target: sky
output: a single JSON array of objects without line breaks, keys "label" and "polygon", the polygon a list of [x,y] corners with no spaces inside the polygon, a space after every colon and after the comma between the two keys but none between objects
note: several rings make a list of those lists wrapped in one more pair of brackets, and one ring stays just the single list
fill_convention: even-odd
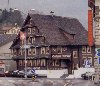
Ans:
[{"label": "sky", "polygon": [[[76,18],[81,22],[83,26],[87,29],[87,21],[88,23],[87,18],[88,14],[87,16],[88,8],[88,0],[9,0],[9,9],[10,8],[14,8],[12,9],[16,8],[24,12],[28,12],[30,9],[34,9],[38,11],[43,12],[45,14],[50,14],[50,11],[53,11],[55,15],[60,16],[67,17],[71,17]],[[4,9],[5,7],[7,10],[8,6],[7,4],[8,0],[0,0],[0,8]]]}]

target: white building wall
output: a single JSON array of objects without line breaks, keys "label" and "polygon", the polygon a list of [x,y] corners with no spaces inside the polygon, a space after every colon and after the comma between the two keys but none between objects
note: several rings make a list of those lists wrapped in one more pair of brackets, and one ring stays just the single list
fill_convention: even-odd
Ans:
[{"label": "white building wall", "polygon": [[[5,64],[5,71],[10,70],[15,70],[16,68],[16,62],[10,59],[12,58],[11,54],[10,49],[9,49],[12,43],[13,42],[10,42],[0,47],[0,58]],[[2,60],[3,59],[5,60]],[[8,59],[8,60],[7,61],[7,59]]]}]

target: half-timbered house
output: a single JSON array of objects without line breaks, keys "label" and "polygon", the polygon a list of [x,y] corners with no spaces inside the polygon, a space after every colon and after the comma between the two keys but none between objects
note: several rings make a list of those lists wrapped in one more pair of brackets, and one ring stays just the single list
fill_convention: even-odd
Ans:
[{"label": "half-timbered house", "polygon": [[28,48],[26,49],[27,63],[25,61],[25,50],[24,41],[20,40],[20,33],[13,42],[12,46],[10,48],[12,52],[13,56],[13,59],[16,61],[17,65],[17,69],[22,70],[20,69],[24,69],[25,62],[27,65],[27,67],[33,67],[40,70],[55,70],[68,69],[68,72],[71,73],[73,72],[71,71],[80,67],[85,67],[85,64],[86,60],[89,60],[91,68],[94,64],[93,65],[94,51],[94,45],[90,47],[89,45],[88,47],[88,33],[87,31],[77,19],[73,18],[64,17],[52,15],[43,15],[37,14],[31,15],[31,14],[27,16],[27,17],[23,24],[23,25],[20,31],[26,33],[26,45],[28,45]]}]

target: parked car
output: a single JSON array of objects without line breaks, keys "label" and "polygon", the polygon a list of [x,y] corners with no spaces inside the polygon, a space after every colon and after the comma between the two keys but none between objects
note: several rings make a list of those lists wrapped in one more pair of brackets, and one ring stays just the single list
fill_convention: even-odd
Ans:
[{"label": "parked car", "polygon": [[91,72],[87,72],[83,74],[82,73],[81,77],[86,80],[89,80],[95,77],[92,75],[95,74]]},{"label": "parked car", "polygon": [[18,74],[19,70],[16,70],[12,72],[11,75],[13,77],[18,77]]},{"label": "parked car", "polygon": [[[37,73],[36,75],[35,70],[29,68],[29,70],[28,68],[26,74],[28,78],[32,78],[32,76],[37,76]],[[25,70],[20,70],[22,71],[18,71],[18,77],[24,77],[25,75]]]},{"label": "parked car", "polygon": [[5,73],[0,71],[0,77],[5,77]]},{"label": "parked car", "polygon": [[13,72],[14,71],[6,71],[5,74],[6,77],[11,77]]},{"label": "parked car", "polygon": [[24,77],[25,76],[25,72],[26,71],[22,70],[18,72],[18,77]]}]

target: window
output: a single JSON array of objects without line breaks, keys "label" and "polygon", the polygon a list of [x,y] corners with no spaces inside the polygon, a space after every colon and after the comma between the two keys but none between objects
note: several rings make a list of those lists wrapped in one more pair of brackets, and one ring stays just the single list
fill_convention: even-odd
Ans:
[{"label": "window", "polygon": [[95,14],[98,15],[99,15],[99,6],[95,6]]},{"label": "window", "polygon": [[95,27],[99,27],[99,22],[95,22]]},{"label": "window", "polygon": [[46,59],[41,59],[41,66],[45,66],[46,65],[45,60]]},{"label": "window", "polygon": [[23,65],[25,65],[25,60],[23,60]]},{"label": "window", "polygon": [[22,60],[19,60],[19,66],[22,66]]},{"label": "window", "polygon": [[33,60],[33,66],[36,66],[36,62],[37,61]]},{"label": "window", "polygon": [[32,33],[35,33],[35,28],[32,28]]},{"label": "window", "polygon": [[87,57],[89,58],[83,58],[83,64],[85,67],[89,67],[92,66],[92,57]]},{"label": "window", "polygon": [[36,48],[32,48],[32,55],[36,55]]},{"label": "window", "polygon": [[26,50],[22,49],[22,55],[25,55],[25,51]]},{"label": "window", "polygon": [[46,54],[49,54],[49,47],[46,47]]},{"label": "window", "polygon": [[62,47],[57,47],[57,51],[59,55],[60,54],[62,53]]},{"label": "window", "polygon": [[63,47],[62,50],[62,52],[66,52],[67,51],[67,47]]},{"label": "window", "polygon": [[82,46],[82,53],[86,53],[86,46]]},{"label": "window", "polygon": [[31,49],[28,49],[28,55],[31,55]]},{"label": "window", "polygon": [[92,57],[88,57],[88,59],[90,63],[91,66],[92,64]]},{"label": "window", "polygon": [[31,44],[32,42],[32,38],[30,36],[28,39],[28,44]]},{"label": "window", "polygon": [[19,50],[19,55],[22,55],[22,49]]},{"label": "window", "polygon": [[32,43],[36,42],[35,41],[35,37],[32,38]]},{"label": "window", "polygon": [[73,58],[77,58],[78,56],[78,55],[77,51],[73,51]]},{"label": "window", "polygon": [[60,65],[60,61],[59,60],[55,60],[55,66],[59,66]]},{"label": "window", "polygon": [[91,47],[88,46],[87,49],[87,53],[91,53]]},{"label": "window", "polygon": [[28,66],[32,66],[32,60],[28,60]]},{"label": "window", "polygon": [[56,53],[57,52],[57,48],[55,47],[53,47],[52,50],[53,53]]},{"label": "window", "polygon": [[37,66],[41,66],[41,60],[39,58],[37,61]]},{"label": "window", "polygon": [[45,47],[41,47],[41,54],[45,54]]},{"label": "window", "polygon": [[28,28],[28,34],[31,34],[31,28]]}]

